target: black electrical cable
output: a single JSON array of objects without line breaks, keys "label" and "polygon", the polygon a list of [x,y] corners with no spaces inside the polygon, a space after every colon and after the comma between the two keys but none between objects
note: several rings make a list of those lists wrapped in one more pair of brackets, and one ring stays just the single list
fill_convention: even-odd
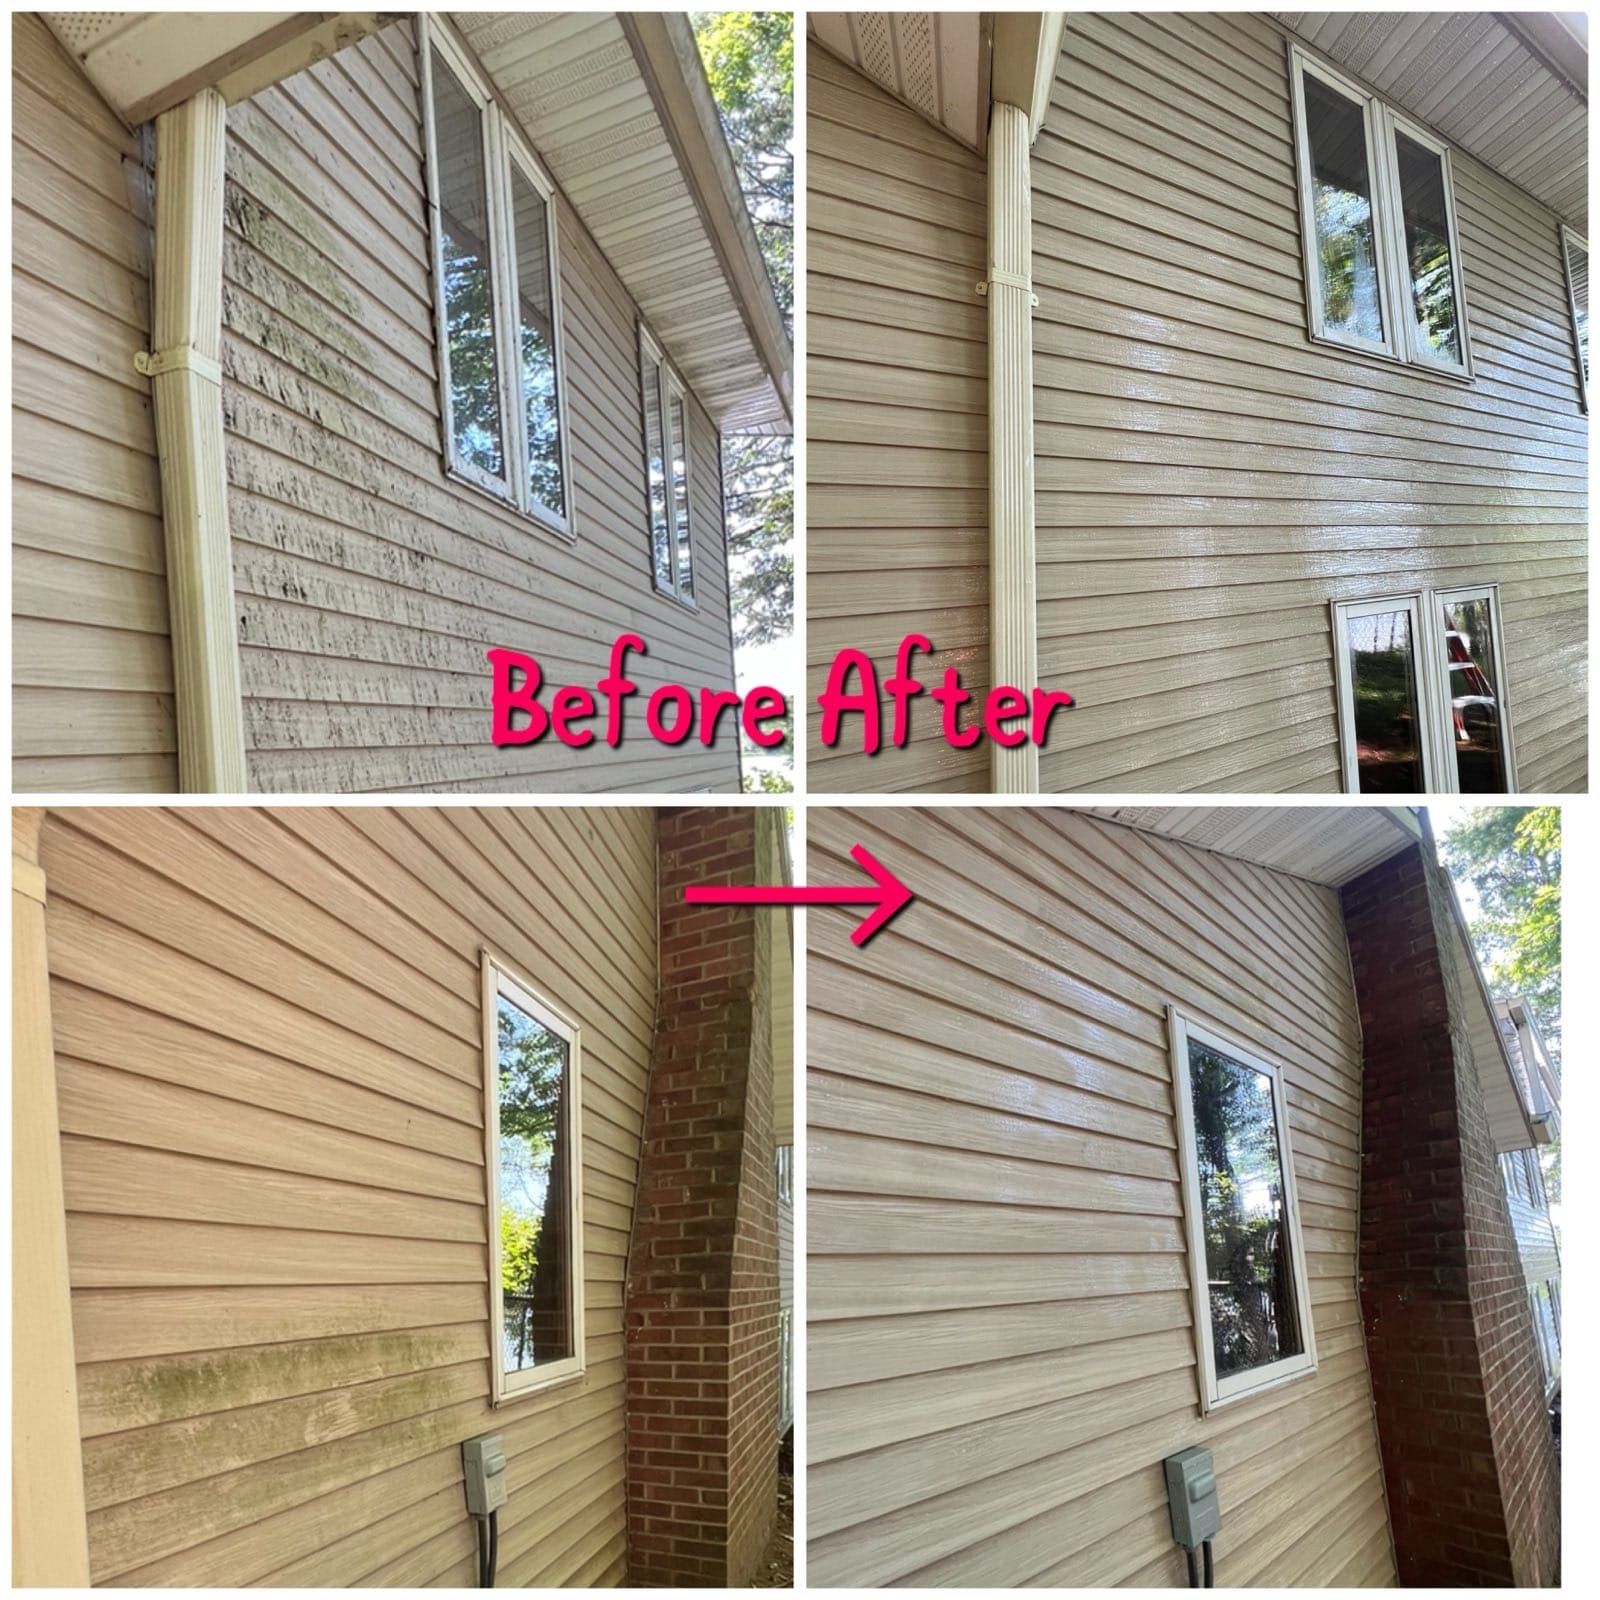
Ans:
[{"label": "black electrical cable", "polygon": [[498,1508],[490,1513],[489,1522],[489,1543],[488,1570],[486,1587],[496,1587],[498,1556]]},{"label": "black electrical cable", "polygon": [[1208,1537],[1202,1544],[1204,1563],[1204,1587],[1209,1588],[1214,1587],[1214,1579],[1213,1556],[1211,1541]]},{"label": "black electrical cable", "polygon": [[488,1544],[488,1518],[480,1514],[473,1514],[477,1537],[477,1588],[489,1587]]},{"label": "black electrical cable", "polygon": [[1197,1565],[1195,1548],[1185,1547],[1188,1572],[1188,1587],[1193,1588],[1199,1587],[1199,1573]]}]

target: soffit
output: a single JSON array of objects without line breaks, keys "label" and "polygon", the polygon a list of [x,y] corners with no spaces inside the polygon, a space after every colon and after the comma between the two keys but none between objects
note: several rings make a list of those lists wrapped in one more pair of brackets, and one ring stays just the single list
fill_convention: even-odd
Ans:
[{"label": "soffit", "polygon": [[1335,64],[1345,68],[1391,102],[1530,193],[1583,234],[1587,223],[1587,18],[1581,13],[1271,13],[1278,21]]},{"label": "soffit", "polygon": [[[451,13],[452,22],[633,298],[648,324],[722,431],[788,432],[791,356],[720,128],[703,126],[715,113],[698,59],[683,61],[681,17],[625,19],[621,14],[592,12]],[[714,166],[713,182],[694,182],[688,146]],[[639,43],[639,32],[648,26],[658,47],[652,53]]]}]

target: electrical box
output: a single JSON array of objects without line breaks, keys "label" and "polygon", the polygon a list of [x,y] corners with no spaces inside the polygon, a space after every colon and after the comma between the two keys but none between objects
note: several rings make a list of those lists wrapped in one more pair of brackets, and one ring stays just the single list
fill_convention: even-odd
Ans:
[{"label": "electrical box", "polygon": [[487,1435],[465,1441],[462,1445],[467,1506],[469,1514],[486,1515],[505,1505],[507,1499],[506,1466],[501,1435]]},{"label": "electrical box", "polygon": [[1191,1551],[1220,1531],[1221,1519],[1212,1454],[1207,1448],[1189,1447],[1166,1459],[1164,1464],[1173,1534],[1177,1543]]}]

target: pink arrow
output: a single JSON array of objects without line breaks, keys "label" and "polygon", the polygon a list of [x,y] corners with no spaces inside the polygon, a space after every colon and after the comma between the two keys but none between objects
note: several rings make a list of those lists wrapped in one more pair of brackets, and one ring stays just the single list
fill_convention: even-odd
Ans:
[{"label": "pink arrow", "polygon": [[875,908],[851,933],[852,942],[862,947],[914,898],[911,891],[859,844],[850,853],[873,881],[871,886],[849,887],[775,885],[769,886],[691,886],[685,890],[685,901],[696,904],[736,904],[759,905],[799,904],[870,905]]}]

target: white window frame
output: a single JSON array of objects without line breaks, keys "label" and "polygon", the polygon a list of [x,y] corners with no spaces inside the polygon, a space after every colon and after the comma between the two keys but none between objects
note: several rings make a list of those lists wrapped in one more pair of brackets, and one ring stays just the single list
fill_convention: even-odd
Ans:
[{"label": "white window frame", "polygon": [[[1281,1068],[1170,1003],[1167,1008],[1175,1098],[1178,1112],[1180,1159],[1187,1250],[1198,1359],[1201,1411],[1207,1414],[1227,1405],[1281,1386],[1316,1371],[1317,1361],[1300,1210],[1295,1182],[1292,1140]],[[1303,1348],[1302,1353],[1219,1380],[1215,1367],[1201,1195],[1189,1055],[1192,1040],[1265,1075],[1270,1082],[1284,1188],[1297,1314]]]},{"label": "white window frame", "polygon": [[1381,597],[1369,600],[1332,602],[1336,689],[1340,729],[1341,763],[1345,792],[1360,794],[1355,734],[1348,623],[1353,618],[1404,611],[1410,614],[1421,725],[1419,742],[1424,776],[1424,793],[1460,793],[1451,708],[1448,653],[1442,617],[1446,604],[1486,599],[1490,610],[1492,663],[1496,685],[1507,795],[1517,793],[1514,740],[1504,656],[1502,611],[1498,584],[1478,584]]},{"label": "white window frame", "polygon": [[[568,402],[568,370],[564,343],[556,186],[512,119],[505,113],[473,57],[442,21],[430,14],[420,29],[421,82],[442,444],[446,475],[507,503],[542,528],[570,541],[575,538]],[[447,313],[444,301],[443,247],[432,80],[435,54],[443,60],[483,117],[486,196],[489,219],[489,250],[496,342],[498,400],[507,475],[500,480],[457,454],[453,424]],[[529,486],[526,406],[523,396],[515,232],[511,177],[513,166],[545,202],[562,487],[567,510],[561,513],[535,499]]]},{"label": "white window frame", "polygon": [[[1303,260],[1310,337],[1315,341],[1423,369],[1468,382],[1473,380],[1471,344],[1449,145],[1328,64],[1291,41],[1289,55]],[[1314,187],[1304,90],[1306,73],[1361,107],[1365,131],[1377,277],[1384,336],[1380,341],[1328,330],[1324,314],[1313,201]],[[1396,134],[1401,133],[1440,157],[1452,275],[1462,354],[1460,363],[1444,360],[1426,348],[1420,338],[1410,291]]]},{"label": "white window frame", "polygon": [[[581,1092],[582,1078],[581,1027],[523,980],[510,965],[486,948],[481,951],[485,1109],[486,1188],[488,1203],[489,1290],[491,1330],[491,1404],[497,1407],[583,1376],[587,1363],[584,1323],[585,1270],[582,1202],[583,1160]],[[567,1141],[569,1257],[569,1280],[574,1356],[515,1374],[504,1370],[504,1310],[502,1297],[499,1216],[499,1138],[498,1001],[502,996],[567,1043],[569,1082],[562,1135]]]},{"label": "white window frame", "polygon": [[1563,223],[1559,227],[1560,244],[1564,281],[1566,285],[1571,325],[1574,341],[1574,355],[1578,376],[1581,409],[1587,414],[1588,409],[1587,376],[1583,347],[1579,331],[1579,315],[1571,272],[1570,247],[1575,243],[1588,256],[1587,238]]},{"label": "white window frame", "polygon": [[[697,611],[694,551],[693,473],[689,438],[682,440],[685,482],[684,512],[688,527],[680,531],[689,549],[687,595],[684,572],[680,570],[680,532],[673,474],[675,436],[672,421],[672,400],[679,400],[687,433],[690,414],[689,391],[656,339],[641,319],[638,325],[640,386],[644,430],[642,443],[645,474],[647,545],[652,583],[656,591],[690,610]],[[656,571],[649,491],[650,454],[647,413],[643,413],[644,388],[648,363],[654,363],[657,376],[659,413],[661,421],[672,586],[663,586]]]}]

